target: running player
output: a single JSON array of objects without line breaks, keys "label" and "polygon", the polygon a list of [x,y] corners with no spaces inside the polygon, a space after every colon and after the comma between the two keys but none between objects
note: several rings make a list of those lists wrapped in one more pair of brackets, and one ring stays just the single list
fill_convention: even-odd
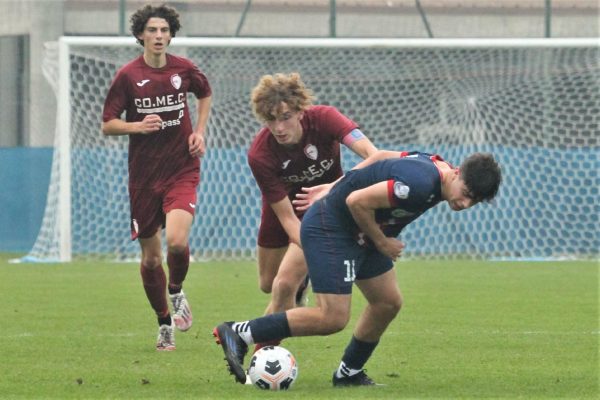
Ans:
[{"label": "running player", "polygon": [[[138,239],[141,249],[141,277],[148,300],[158,319],[159,330],[156,349],[160,351],[175,350],[174,325],[183,332],[190,328],[193,320],[190,306],[182,288],[190,263],[189,236],[197,200],[196,190],[200,179],[200,160],[206,149],[204,137],[211,104],[211,88],[206,77],[190,60],[166,53],[171,40],[180,28],[179,16],[175,9],[164,5],[156,7],[148,5],[137,10],[131,18],[131,31],[143,49],[143,54],[122,67],[117,73],[108,92],[104,105],[102,130],[105,135],[129,135],[129,186],[132,240]],[[186,98],[189,91],[197,98],[197,123],[193,129]],[[168,282],[163,266],[161,238],[162,228],[166,230],[167,263],[169,272]],[[167,288],[173,311],[171,315],[167,298]],[[125,111],[125,120],[119,119]]]}]

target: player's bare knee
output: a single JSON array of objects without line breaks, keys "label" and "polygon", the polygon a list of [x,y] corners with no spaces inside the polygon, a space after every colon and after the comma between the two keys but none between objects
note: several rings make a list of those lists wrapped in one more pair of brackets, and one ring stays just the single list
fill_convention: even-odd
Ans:
[{"label": "player's bare knee", "polygon": [[328,335],[336,333],[342,331],[347,325],[349,321],[349,315],[345,315],[344,313],[334,312],[336,313],[324,313],[321,321],[322,333],[324,335]]},{"label": "player's bare knee", "polygon": [[273,282],[273,286],[272,290],[277,293],[280,298],[286,298],[294,295],[297,289],[296,283],[289,280],[284,277],[277,276]]},{"label": "player's bare knee", "polygon": [[272,291],[272,280],[263,279],[262,277],[260,278],[259,279],[259,287],[262,292],[266,294],[270,294]]},{"label": "player's bare knee", "polygon": [[341,331],[346,327],[347,323],[346,321],[338,320],[331,320],[326,323],[323,324],[323,330],[322,334],[324,335],[328,335],[337,333]]},{"label": "player's bare knee", "polygon": [[172,240],[171,241],[167,243],[167,249],[170,254],[182,254],[186,252],[188,248],[188,244],[187,241],[179,240],[180,241]]},{"label": "player's bare knee", "polygon": [[396,309],[396,314],[399,313],[403,305],[403,298],[401,294],[398,294],[398,295],[393,302],[393,305]]},{"label": "player's bare knee", "polygon": [[142,256],[142,258],[141,263],[143,268],[149,269],[153,269],[157,268],[162,265],[162,260],[160,255],[156,255],[152,254],[154,255],[146,255]]},{"label": "player's bare knee", "polygon": [[400,311],[402,307],[402,297],[399,296],[392,299],[387,300],[386,302],[382,302],[377,305],[381,313],[382,313],[388,316],[388,318],[393,319]]},{"label": "player's bare knee", "polygon": [[388,313],[394,317],[399,313],[402,307],[402,302],[400,299],[400,301],[388,303]]}]

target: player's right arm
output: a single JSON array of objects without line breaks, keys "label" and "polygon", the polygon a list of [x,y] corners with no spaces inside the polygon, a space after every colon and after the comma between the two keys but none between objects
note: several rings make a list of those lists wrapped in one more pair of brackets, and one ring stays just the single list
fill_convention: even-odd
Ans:
[{"label": "player's right arm", "polygon": [[[286,186],[276,172],[277,170],[278,162],[274,161],[274,157],[267,148],[266,142],[254,140],[248,153],[248,164],[264,198],[272,209],[289,238],[290,242],[294,243],[301,247],[300,238],[300,220],[296,215],[288,195]],[[258,138],[265,138],[272,134],[263,132],[262,137],[260,132]]]},{"label": "player's right arm", "polygon": [[119,118],[115,118],[102,123],[102,133],[107,136],[112,136],[136,134],[148,134],[157,132],[161,128],[162,120],[158,114],[149,114],[141,121],[127,122]]},{"label": "player's right arm", "polygon": [[289,241],[301,247],[300,236],[300,229],[301,223],[294,211],[292,204],[287,196],[281,200],[270,204],[274,212],[289,238]]},{"label": "player's right arm", "polygon": [[375,218],[375,210],[385,208],[391,208],[388,191],[388,181],[382,181],[374,184],[365,188],[354,191],[347,196],[346,201],[349,210],[360,229],[369,237],[380,252],[395,261],[401,254],[404,248],[404,243],[397,239],[392,237],[387,237],[381,229]]},{"label": "player's right arm", "polygon": [[118,71],[107,93],[104,103],[101,128],[104,135],[108,136],[112,136],[136,134],[149,134],[157,132],[162,127],[162,120],[160,116],[156,114],[151,114],[147,115],[140,121],[126,121],[119,118],[128,107],[129,103],[133,101],[132,86],[132,78],[128,72],[128,67],[126,66]]}]

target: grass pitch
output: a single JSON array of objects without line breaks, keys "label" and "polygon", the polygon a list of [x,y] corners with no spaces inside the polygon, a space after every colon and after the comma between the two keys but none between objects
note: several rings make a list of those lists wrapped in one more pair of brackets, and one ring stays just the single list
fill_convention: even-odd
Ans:
[{"label": "grass pitch", "polygon": [[102,262],[75,262],[68,264],[9,264],[7,255],[0,255],[0,303],[2,307],[2,343],[0,353],[0,398],[97,399],[175,398],[180,399],[329,399],[478,398],[599,398],[598,262],[542,262],[402,261],[397,264],[398,277],[405,301],[403,310],[387,331],[367,367],[370,376],[387,387],[334,389],[329,382],[352,332],[352,327],[365,302],[359,292],[355,290],[352,321],[343,332],[327,337],[289,338],[282,344],[296,356],[299,364],[299,378],[290,392],[267,392],[234,383],[233,377],[227,374],[221,348],[215,345],[211,333],[214,325],[226,320],[244,320],[261,315],[269,297],[258,291],[255,266],[253,262],[213,262],[192,264],[184,287],[194,313],[194,326],[186,333],[176,333],[177,351],[169,353],[155,352],[156,322],[144,294],[137,265]]}]

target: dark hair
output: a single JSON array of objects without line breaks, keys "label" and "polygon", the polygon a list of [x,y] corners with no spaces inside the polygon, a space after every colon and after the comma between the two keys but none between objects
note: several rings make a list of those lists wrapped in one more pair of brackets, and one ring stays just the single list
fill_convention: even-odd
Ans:
[{"label": "dark hair", "polygon": [[497,194],[502,179],[500,166],[494,158],[492,154],[488,153],[474,153],[464,160],[460,167],[460,174],[466,186],[470,196],[475,202],[488,201],[492,200]]},{"label": "dark hair", "polygon": [[137,10],[130,18],[131,26],[131,32],[139,44],[144,45],[144,41],[139,39],[138,36],[142,34],[149,19],[152,18],[161,18],[166,20],[169,25],[169,29],[172,37],[175,37],[177,32],[181,27],[179,20],[179,15],[175,9],[164,4],[156,7],[149,5],[147,5]]}]

